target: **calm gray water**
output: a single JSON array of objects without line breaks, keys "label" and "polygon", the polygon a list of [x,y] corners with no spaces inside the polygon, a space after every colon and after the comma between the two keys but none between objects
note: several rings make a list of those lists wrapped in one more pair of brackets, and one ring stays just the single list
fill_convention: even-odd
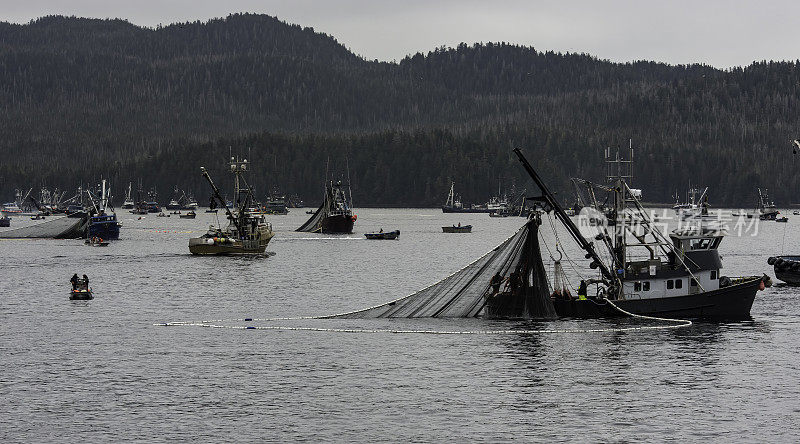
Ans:
[{"label": "calm gray water", "polygon": [[[448,215],[432,209],[361,209],[354,235],[339,237],[292,232],[308,216],[296,208],[287,216],[269,217],[277,232],[266,258],[205,258],[188,255],[188,237],[205,230],[213,215],[199,212],[197,220],[148,217],[140,221],[122,212],[123,239],[106,248],[91,248],[72,240],[0,240],[2,256],[0,319],[0,439],[4,441],[60,442],[138,440],[398,442],[413,441],[733,441],[796,442],[800,436],[799,291],[779,285],[758,294],[749,322],[699,325],[677,330],[526,335],[441,335],[244,330],[152,326],[158,322],[255,317],[318,315],[353,310],[403,296],[443,278],[494,247],[523,224],[522,218],[493,219],[485,215]],[[800,253],[800,216],[790,216],[789,224],[762,223],[758,237],[727,237],[722,247],[726,275],[773,273],[765,259],[782,251]],[[280,325],[441,330],[476,330],[518,328],[609,328],[642,324],[631,320],[530,323],[491,320],[367,320],[287,321]],[[97,298],[92,301],[68,301],[70,275],[88,273]],[[401,229],[400,241],[365,241],[363,231]],[[476,226],[472,235],[442,234],[440,226],[459,222]],[[541,232],[552,248],[555,239],[547,224]],[[561,237],[572,257],[582,257]]]}]

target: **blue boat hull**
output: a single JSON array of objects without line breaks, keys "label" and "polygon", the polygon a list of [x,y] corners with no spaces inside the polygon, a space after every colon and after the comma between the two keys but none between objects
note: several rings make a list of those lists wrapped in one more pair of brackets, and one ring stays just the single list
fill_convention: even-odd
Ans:
[{"label": "blue boat hull", "polygon": [[115,240],[119,239],[120,227],[119,223],[117,221],[116,216],[111,217],[105,216],[107,217],[91,217],[88,229],[88,238],[98,237],[104,240]]}]

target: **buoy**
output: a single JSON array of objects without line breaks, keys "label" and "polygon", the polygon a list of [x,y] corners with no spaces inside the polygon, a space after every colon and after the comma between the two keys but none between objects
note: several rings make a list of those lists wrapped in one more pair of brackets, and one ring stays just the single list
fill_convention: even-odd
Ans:
[{"label": "buoy", "polygon": [[777,258],[774,264],[778,266],[780,266],[786,261],[782,258]]},{"label": "buoy", "polygon": [[800,262],[795,262],[791,264],[791,269],[794,271],[800,271]]},{"label": "buoy", "polygon": [[776,261],[777,258],[773,257],[769,257],[767,261],[768,265],[774,265]]}]

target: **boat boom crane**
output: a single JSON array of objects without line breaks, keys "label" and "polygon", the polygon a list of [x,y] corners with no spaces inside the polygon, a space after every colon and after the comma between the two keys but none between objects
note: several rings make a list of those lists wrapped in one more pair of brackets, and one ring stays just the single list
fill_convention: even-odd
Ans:
[{"label": "boat boom crane", "polygon": [[213,193],[213,197],[217,199],[221,203],[225,210],[228,219],[235,223],[242,233],[241,228],[239,226],[239,222],[229,209],[226,202],[222,197],[219,190],[216,186],[205,168],[201,166],[201,171],[204,178],[208,181],[211,186]]},{"label": "boat boom crane", "polygon": [[597,265],[603,276],[613,282],[616,278],[609,270],[591,244],[581,234],[578,228],[567,215],[555,197],[538,175],[524,156],[519,148],[514,148],[513,151],[517,156],[525,169],[542,193],[544,198],[551,207],[556,216],[562,223],[581,248],[587,252],[587,258],[591,258]]}]

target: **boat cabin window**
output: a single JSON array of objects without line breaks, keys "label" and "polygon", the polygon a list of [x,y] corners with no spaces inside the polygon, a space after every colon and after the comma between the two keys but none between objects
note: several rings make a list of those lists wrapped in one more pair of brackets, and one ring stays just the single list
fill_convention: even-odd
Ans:
[{"label": "boat cabin window", "polygon": [[716,270],[712,270],[710,273],[710,279],[713,280],[717,279],[717,272]]},{"label": "boat cabin window", "polygon": [[643,286],[643,291],[649,291],[650,289],[650,282],[643,282],[642,288]]},{"label": "boat cabin window", "polygon": [[674,287],[674,281],[672,280],[667,280],[667,289],[673,289]]},{"label": "boat cabin window", "polygon": [[677,289],[681,289],[682,287],[682,279],[677,279],[675,282],[675,288]]},{"label": "boat cabin window", "polygon": [[692,239],[690,243],[690,248],[693,250],[697,250],[708,249],[712,243],[712,239],[704,238],[700,239]]},{"label": "boat cabin window", "polygon": [[637,291],[641,291],[641,286],[642,288],[641,282],[635,282],[634,285],[634,291],[639,292]]}]

